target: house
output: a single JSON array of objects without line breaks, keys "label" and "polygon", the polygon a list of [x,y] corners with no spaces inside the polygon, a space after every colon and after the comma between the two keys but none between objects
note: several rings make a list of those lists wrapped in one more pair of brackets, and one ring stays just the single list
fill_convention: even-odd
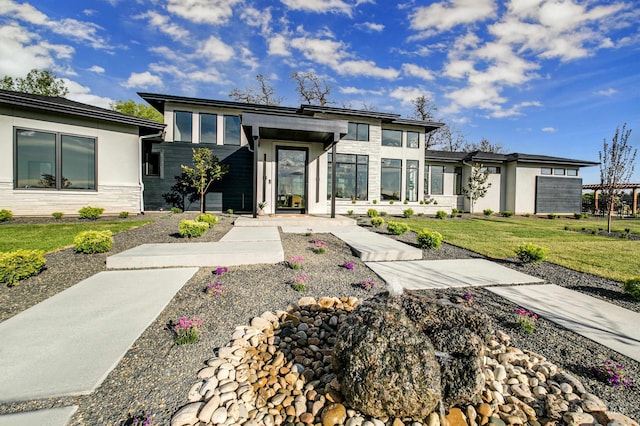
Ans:
[{"label": "house", "polygon": [[47,216],[54,212],[76,214],[79,209],[86,205],[103,207],[108,215],[124,211],[137,213],[144,210],[141,165],[141,141],[150,136],[160,137],[164,128],[163,124],[60,98],[0,90],[0,147],[5,154],[0,157],[0,208],[7,208],[17,215],[34,215]]}]

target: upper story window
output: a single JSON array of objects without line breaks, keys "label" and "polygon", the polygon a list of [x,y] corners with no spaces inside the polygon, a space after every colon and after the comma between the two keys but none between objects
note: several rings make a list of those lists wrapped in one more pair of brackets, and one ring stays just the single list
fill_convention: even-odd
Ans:
[{"label": "upper story window", "polygon": [[552,168],[544,167],[542,168],[541,169],[541,174],[544,175],[551,175],[552,173]]},{"label": "upper story window", "polygon": [[192,113],[183,111],[174,111],[174,141],[179,142],[192,142]]},{"label": "upper story window", "polygon": [[200,143],[204,143],[217,144],[217,114],[200,114]]},{"label": "upper story window", "polygon": [[417,132],[407,132],[407,147],[410,148],[419,148],[419,133]]},{"label": "upper story window", "polygon": [[481,170],[482,173],[496,174],[500,174],[501,172],[501,167],[497,166],[486,166],[488,167],[483,167]]},{"label": "upper story window", "polygon": [[382,129],[382,146],[402,147],[402,131],[398,130]]},{"label": "upper story window", "polygon": [[234,116],[224,115],[224,145],[240,145],[240,116]]},{"label": "upper story window", "polygon": [[566,175],[569,176],[578,176],[578,170],[576,169],[567,169],[566,171]]},{"label": "upper story window", "polygon": [[345,140],[369,141],[369,124],[363,123],[358,123],[348,122],[348,134],[342,139]]},{"label": "upper story window", "polygon": [[48,132],[20,129],[16,129],[15,138],[15,162],[16,166],[15,177],[15,188],[47,188],[61,190],[96,190],[96,139],[94,138]]},{"label": "upper story window", "polygon": [[554,168],[553,170],[553,174],[556,175],[565,175],[565,169],[563,168]]}]

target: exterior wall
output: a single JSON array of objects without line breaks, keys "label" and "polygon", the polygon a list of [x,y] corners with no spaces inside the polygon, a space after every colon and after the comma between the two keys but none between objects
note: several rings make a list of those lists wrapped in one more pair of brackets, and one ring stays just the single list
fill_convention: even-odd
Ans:
[{"label": "exterior wall", "polygon": [[504,202],[503,204],[504,206],[503,211],[509,211],[516,212],[516,202],[517,192],[516,190],[517,174],[519,170],[516,163],[512,162],[513,163],[505,163],[503,166],[503,171],[505,182],[504,188],[505,190]]},{"label": "exterior wall", "polygon": [[528,165],[518,164],[516,167],[516,177],[514,195],[515,201],[513,211],[518,214],[535,213],[536,176],[541,175],[541,168],[544,165]]},{"label": "exterior wall", "polygon": [[[69,117],[51,113],[47,114],[4,107],[0,107],[0,147],[5,155],[0,156],[0,208],[7,208],[17,215],[34,215],[47,216],[56,211],[62,212],[68,215],[74,215],[82,207],[88,205],[105,208],[105,214],[116,214],[122,211],[137,213],[141,210],[140,153],[138,127],[93,120]],[[95,138],[97,154],[96,167],[97,191],[79,190],[24,189],[14,189],[14,127],[70,134]]]},{"label": "exterior wall", "polygon": [[[474,207],[474,213],[480,213],[487,208],[497,212],[505,210],[503,202],[506,197],[506,176],[503,174],[507,173],[502,164],[483,163],[483,166],[494,166],[501,167],[501,174],[494,173],[490,174],[487,182],[492,184],[491,186],[487,191],[486,195],[475,202]],[[468,198],[466,203],[469,203]],[[468,170],[470,168],[465,166]]]}]

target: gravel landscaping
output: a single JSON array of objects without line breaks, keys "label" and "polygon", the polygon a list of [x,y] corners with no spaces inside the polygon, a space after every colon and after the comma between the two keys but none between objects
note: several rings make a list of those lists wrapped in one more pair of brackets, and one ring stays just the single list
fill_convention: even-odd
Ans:
[{"label": "gravel landscaping", "polygon": [[[214,268],[202,268],[177,294],[162,313],[146,330],[95,392],[88,395],[16,403],[0,404],[0,414],[76,404],[80,407],[70,423],[76,425],[129,424],[132,416],[150,413],[154,424],[168,424],[172,414],[187,402],[187,395],[205,361],[213,356],[217,348],[228,343],[236,326],[245,324],[265,311],[283,310],[303,296],[319,297],[326,296],[366,298],[385,289],[379,278],[360,261],[342,241],[328,234],[301,235],[280,233],[286,259],[297,254],[304,258],[302,271],[294,271],[284,262],[273,265],[235,266],[219,278],[213,274]],[[517,306],[483,289],[473,288],[475,307],[491,316],[492,326],[509,334],[514,346],[541,354],[552,362],[576,375],[590,392],[602,398],[612,409],[640,421],[640,364],[630,359],[541,318],[537,322],[535,331],[531,336],[520,332],[515,322]],[[66,249],[47,255],[47,267],[41,274],[21,282],[16,288],[0,287],[0,322],[5,320],[92,275],[105,269],[106,254],[84,255]],[[523,266],[512,259],[499,261],[504,265],[541,278],[548,282],[583,292],[639,313],[640,305],[622,292],[621,284],[547,263]],[[154,216],[154,223],[117,234],[110,255],[146,243],[176,242],[189,244],[177,235],[179,220],[196,216],[192,214]],[[615,388],[595,378],[590,369],[606,359],[624,365],[627,375],[635,382],[630,388]],[[184,315],[204,320],[201,337],[197,343],[180,346],[174,344],[170,325]],[[439,250],[424,251],[424,259],[444,259],[478,257],[482,256],[444,243]],[[216,241],[232,227],[233,216],[222,214],[219,223],[195,242]],[[291,286],[295,277],[301,274],[308,276],[307,292],[297,292]],[[204,288],[213,281],[222,282],[222,295],[205,295]],[[312,252],[314,238],[327,242],[327,253],[318,255]],[[455,298],[462,296],[468,290],[454,289],[433,293]],[[373,290],[365,290],[356,285],[363,280],[373,280],[376,284]],[[410,233],[395,238],[415,245],[415,234]],[[10,223],[34,223],[51,219],[18,219]],[[355,263],[352,271],[341,266],[346,260]]]}]

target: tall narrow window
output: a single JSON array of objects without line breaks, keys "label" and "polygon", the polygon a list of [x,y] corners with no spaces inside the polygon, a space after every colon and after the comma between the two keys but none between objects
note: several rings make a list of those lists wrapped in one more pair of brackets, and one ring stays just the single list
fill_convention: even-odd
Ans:
[{"label": "tall narrow window", "polygon": [[240,145],[240,116],[224,116],[224,145]]},{"label": "tall narrow window", "polygon": [[407,132],[407,147],[410,148],[419,148],[419,133],[417,132]]},{"label": "tall narrow window", "polygon": [[[367,200],[368,192],[368,156],[364,155],[346,154],[336,154],[336,198],[342,199],[361,200]],[[332,155],[328,153],[328,163],[327,198],[331,199],[331,183]]]},{"label": "tall narrow window", "polygon": [[462,195],[462,167],[455,167],[455,194],[458,195]]},{"label": "tall narrow window", "polygon": [[382,165],[381,170],[381,191],[380,198],[383,200],[400,200],[402,161],[398,159],[382,159],[381,161]]},{"label": "tall narrow window", "polygon": [[436,195],[443,195],[444,179],[444,166],[431,166],[431,194]]},{"label": "tall narrow window", "polygon": [[382,129],[382,145],[385,146],[402,147],[402,131],[398,130]]},{"label": "tall narrow window", "polygon": [[217,144],[217,115],[213,114],[200,114],[200,143],[204,143]]},{"label": "tall narrow window", "polygon": [[418,201],[418,179],[419,169],[418,171],[419,163],[417,160],[407,160],[406,185],[406,194],[405,199],[409,201]]},{"label": "tall narrow window", "polygon": [[61,189],[70,189],[91,190],[95,190],[95,140],[91,138],[73,136],[61,135]]},{"label": "tall narrow window", "polygon": [[430,194],[429,189],[429,165],[425,164],[424,169],[424,190],[423,195],[425,200],[427,200]]},{"label": "tall narrow window", "polygon": [[192,112],[175,111],[174,116],[174,141],[179,142],[192,142]]}]

